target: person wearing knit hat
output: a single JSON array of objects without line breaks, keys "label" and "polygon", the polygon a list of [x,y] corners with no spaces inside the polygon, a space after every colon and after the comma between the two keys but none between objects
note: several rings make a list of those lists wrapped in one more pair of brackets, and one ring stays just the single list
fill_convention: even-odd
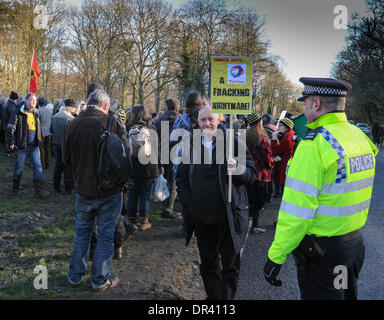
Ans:
[{"label": "person wearing knit hat", "polygon": [[292,120],[288,118],[285,118],[281,120],[280,123],[285,126],[288,130],[293,129],[294,125],[294,124]]},{"label": "person wearing knit hat", "polygon": [[125,110],[121,108],[118,113],[119,118],[122,124],[125,125],[126,119],[127,118],[126,115]]},{"label": "person wearing knit hat", "polygon": [[247,117],[246,120],[247,124],[250,126],[252,126],[258,124],[260,122],[261,118],[260,114],[256,113],[253,113]]},{"label": "person wearing knit hat", "polygon": [[273,176],[273,180],[275,185],[275,197],[282,196],[283,190],[285,183],[285,172],[288,161],[292,156],[294,151],[294,144],[293,137],[295,133],[293,129],[294,125],[292,120],[288,118],[284,118],[278,123],[277,131],[272,134],[271,144],[273,155],[275,162],[275,167]]},{"label": "person wearing knit hat", "polygon": [[250,231],[255,234],[264,232],[267,230],[259,227],[259,219],[264,209],[264,205],[268,198],[268,185],[270,184],[274,161],[273,159],[271,147],[266,132],[264,131],[262,118],[259,114],[253,113],[246,118],[246,120],[249,125],[246,132],[246,145],[252,157],[255,166],[257,170],[257,179],[247,188],[249,205],[249,215],[252,219],[252,225]]}]

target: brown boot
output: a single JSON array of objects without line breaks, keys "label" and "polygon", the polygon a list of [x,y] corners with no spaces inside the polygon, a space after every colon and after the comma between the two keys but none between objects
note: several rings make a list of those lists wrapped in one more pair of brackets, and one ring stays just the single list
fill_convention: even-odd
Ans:
[{"label": "brown boot", "polygon": [[40,180],[34,180],[33,183],[33,185],[35,193],[36,198],[43,200],[44,200],[44,196],[42,190],[42,181]]},{"label": "brown boot", "polygon": [[114,248],[114,252],[113,259],[122,259],[123,257],[123,253],[122,246],[118,247],[116,247]]},{"label": "brown boot", "polygon": [[17,195],[19,191],[20,181],[18,180],[13,180],[12,194],[15,195]]},{"label": "brown boot", "polygon": [[141,218],[141,222],[140,229],[143,231],[150,229],[152,226],[150,222],[149,224],[149,218],[147,217],[143,218]]}]

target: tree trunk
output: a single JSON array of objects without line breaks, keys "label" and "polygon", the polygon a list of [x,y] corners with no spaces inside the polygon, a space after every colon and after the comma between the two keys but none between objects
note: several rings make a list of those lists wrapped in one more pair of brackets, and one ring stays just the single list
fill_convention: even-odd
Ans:
[{"label": "tree trunk", "polygon": [[156,85],[157,85],[155,93],[155,111],[158,113],[160,109],[160,103],[161,87],[160,89],[161,84],[160,77],[160,66],[157,67],[156,78]]}]

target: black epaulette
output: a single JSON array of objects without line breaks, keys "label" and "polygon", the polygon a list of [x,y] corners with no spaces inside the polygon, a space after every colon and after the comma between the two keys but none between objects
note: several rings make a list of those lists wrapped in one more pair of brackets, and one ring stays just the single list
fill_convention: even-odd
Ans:
[{"label": "black epaulette", "polygon": [[304,140],[314,140],[316,136],[323,128],[324,127],[316,127],[318,128],[309,131],[303,139]]}]

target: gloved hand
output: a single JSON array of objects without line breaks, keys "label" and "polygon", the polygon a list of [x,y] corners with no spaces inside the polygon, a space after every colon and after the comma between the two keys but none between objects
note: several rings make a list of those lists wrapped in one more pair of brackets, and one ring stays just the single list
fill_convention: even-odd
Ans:
[{"label": "gloved hand", "polygon": [[282,284],[281,280],[276,279],[280,271],[281,267],[281,265],[275,263],[268,259],[264,267],[264,271],[263,269],[265,279],[272,285],[277,286],[281,286]]}]

